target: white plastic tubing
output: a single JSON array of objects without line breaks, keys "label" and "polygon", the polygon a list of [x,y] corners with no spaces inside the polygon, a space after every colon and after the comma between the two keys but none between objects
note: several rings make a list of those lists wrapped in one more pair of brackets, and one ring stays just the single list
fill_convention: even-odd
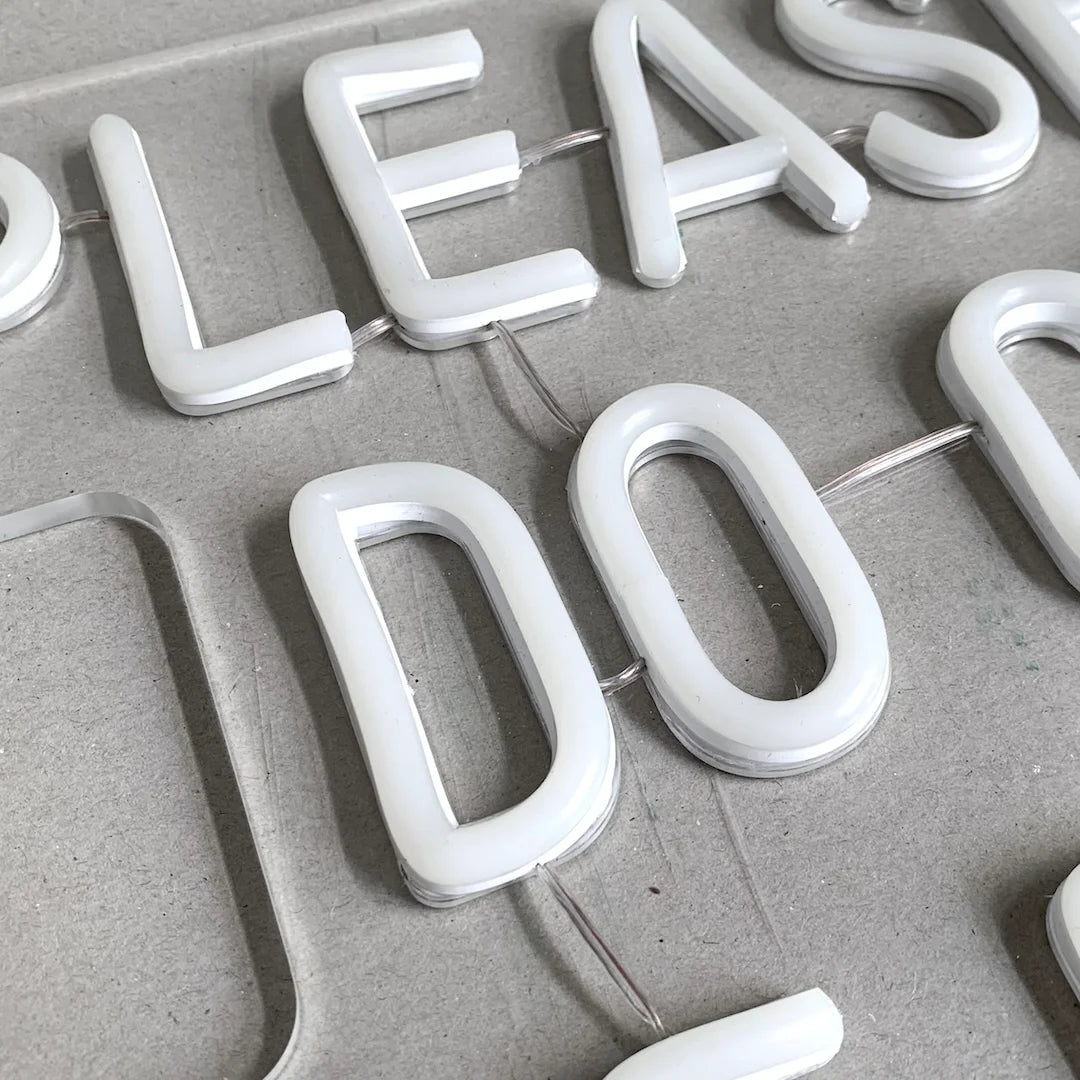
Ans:
[{"label": "white plastic tubing", "polygon": [[149,366],[166,401],[177,411],[189,414],[215,413],[333,381],[347,374],[353,363],[351,336],[341,311],[331,311],[272,328],[241,339],[208,348],[204,347],[187,287],[139,137],[131,125],[120,117],[108,115],[97,118],[90,130],[90,155],[134,306]]},{"label": "white plastic tubing", "polygon": [[647,1047],[608,1074],[607,1080],[790,1080],[810,1074],[827,1064],[839,1052],[843,1037],[843,1021],[833,1002],[818,988],[686,1031]]},{"label": "white plastic tubing", "polygon": [[1014,182],[1027,168],[1038,146],[1041,119],[1035,94],[1027,79],[1010,63],[991,51],[958,38],[901,27],[875,25],[853,18],[830,6],[833,0],[775,0],[776,25],[795,52],[820,69],[853,80],[910,86],[937,91],[966,105],[987,127],[987,133],[973,138],[955,138],[932,132],[890,112],[878,113],[870,123],[865,145],[865,161],[892,185],[917,194],[941,198],[960,198],[987,193]]},{"label": "white plastic tubing", "polygon": [[1080,350],[1080,274],[1059,270],[1032,270],[1006,274],[980,285],[960,303],[941,340],[937,360],[939,380],[960,416],[981,425],[975,438],[1059,568],[1074,587],[1080,590],[1080,477],[1034,403],[1007,366],[1001,350],[1014,343],[1031,338],[1054,338]]},{"label": "white plastic tubing", "polygon": [[1048,938],[1055,956],[1075,995],[1080,999],[1080,867],[1077,867],[1057,890],[1048,908],[1046,921]]},{"label": "white plastic tubing", "polygon": [[389,161],[378,162],[359,115],[467,89],[480,81],[484,56],[471,32],[464,30],[430,37],[352,49],[320,58],[307,70],[303,90],[306,115],[328,173],[376,285],[403,338],[419,348],[444,349],[490,336],[494,320],[519,328],[580,310],[593,300],[599,288],[598,275],[582,254],[572,249],[551,252],[448,278],[431,279],[406,224],[405,216],[488,197],[513,189],[520,176],[521,166],[513,132],[506,131],[459,141]]},{"label": "white plastic tubing", "polygon": [[[646,681],[659,710],[677,737],[697,756],[719,768],[746,776],[778,776],[814,769],[846,753],[868,734],[884,709],[890,682],[890,660],[884,623],[871,587],[818,496],[784,443],[761,417],[731,396],[704,387],[678,384],[655,386],[633,392],[608,408],[592,425],[573,464],[568,487],[573,519],[631,647],[646,661]],[[784,702],[757,698],[737,688],[714,666],[694,633],[639,524],[629,497],[629,483],[634,471],[659,455],[689,452],[724,468],[790,587],[827,658],[823,681],[807,694]]]},{"label": "white plastic tubing", "polygon": [[[292,505],[291,532],[298,563],[368,763],[387,825],[412,892],[430,904],[454,903],[529,874],[535,863],[558,857],[593,838],[607,819],[615,791],[615,743],[598,682],[545,565],[523,523],[501,497],[473,476],[433,464],[373,465],[325,477],[302,488]],[[568,487],[572,516],[631,645],[646,662],[646,681],[665,719],[685,746],[714,766],[747,776],[778,776],[816,768],[850,751],[870,730],[883,710],[891,677],[885,626],[869,584],[812,488],[779,437],[757,414],[728,395],[699,386],[673,385],[642,389],[615,403],[592,425],[572,468]],[[368,581],[358,547],[414,531],[435,532],[455,540],[468,553],[498,616],[553,745],[553,769],[537,791],[517,807],[484,821],[458,824],[447,802],[407,682]],[[812,625],[828,661],[824,680],[807,695],[788,701],[761,700],[736,688],[709,662],[648,545],[629,500],[628,480],[635,469],[661,453],[692,452],[718,463],[733,481]]]},{"label": "white plastic tubing", "polygon": [[1080,119],[1080,2],[1076,0],[982,0],[984,4],[1055,91],[1076,118]]},{"label": "white plastic tubing", "polygon": [[[308,484],[294,499],[290,520],[293,547],[374,784],[382,813],[408,885],[419,900],[436,906],[457,903],[530,874],[536,866],[584,846],[600,832],[613,808],[617,784],[616,742],[604,699],[582,644],[534,541],[513,509],[489,486],[462,471],[434,464],[406,463],[369,466],[327,476]],[[552,747],[552,766],[541,785],[520,804],[486,819],[459,824],[450,806],[408,684],[357,548],[411,532],[436,533],[461,545],[477,572],[510,645]]]},{"label": "white plastic tubing", "polygon": [[[474,87],[483,75],[483,53],[471,32],[461,31],[358,48],[322,57],[310,66],[304,81],[304,103],[315,140],[377,288],[401,338],[423,349],[445,349],[490,336],[496,320],[518,328],[582,310],[596,297],[600,279],[585,257],[575,249],[548,252],[448,278],[431,279],[411,235],[407,219],[514,190],[523,169],[513,132],[497,131],[378,161],[361,117],[365,114]],[[824,229],[842,233],[858,227],[870,206],[866,182],[826,141],[737,68],[666,0],[605,0],[596,15],[591,42],[592,62],[634,274],[646,285],[663,288],[680,280],[686,261],[677,225],[684,218],[782,191]],[[340,379],[353,367],[351,339],[341,311],[327,311],[211,348],[204,347],[172,238],[138,135],[120,117],[103,116],[91,127],[90,149],[154,377],[169,405],[186,414],[219,412]],[[1039,114],[1032,89],[1012,64],[978,46],[946,36],[866,23],[834,10],[830,0],[775,0],[778,26],[798,53],[823,69],[856,79],[916,85],[948,94],[973,108],[989,129],[981,136],[963,139],[937,134],[887,112],[873,117],[866,140],[866,159],[885,179],[909,191],[946,198],[978,194],[1009,184],[1025,170],[1038,146]],[[55,289],[62,251],[55,206],[36,178],[8,157],[0,160],[0,208],[9,232],[0,253],[0,331],[33,315]],[[1079,0],[985,0],[1067,99],[1076,105]],[[733,144],[664,163],[642,73],[642,62],[651,66]],[[900,11],[922,11],[926,0],[889,0]]]},{"label": "white plastic tubing", "polygon": [[[434,906],[456,904],[526,876],[540,863],[567,857],[595,839],[611,815],[619,785],[615,736],[597,680],[542,557],[520,519],[495,490],[468,474],[436,464],[403,463],[368,466],[330,475],[305,485],[293,502],[289,527],[301,574],[350,712],[406,882],[417,899]],[[517,805],[483,820],[460,823],[451,809],[397,652],[364,569],[360,551],[366,546],[412,532],[436,533],[456,541],[470,558],[501,625],[552,745],[552,768],[535,792]],[[877,676],[847,690],[855,697],[888,677],[883,630],[875,640],[876,606],[841,540],[780,441],[760,418],[727,396],[699,387],[655,387],[618,402],[593,426],[575,466],[571,497],[581,524],[580,488],[610,481],[606,464],[591,459],[625,460],[626,416],[642,412],[657,422],[632,442],[641,461],[662,451],[666,439],[692,444],[730,469],[757,514],[763,514],[781,531],[775,550],[791,565],[826,637],[841,640],[840,677],[830,674],[824,698],[795,701],[778,724],[767,715],[760,736],[728,712],[757,700],[717,700],[720,723],[706,733],[734,761],[739,754],[766,774],[806,767],[841,753],[861,737],[875,717],[864,709],[831,725],[819,713],[852,666],[847,620],[858,615],[871,642],[860,659],[879,664]],[[843,1040],[843,1018],[826,993],[815,989],[692,1029],[648,1047],[609,1073],[610,1080],[786,1080],[814,1072],[835,1057]],[[650,552],[634,546],[616,568],[605,565],[613,552],[602,543],[589,548],[607,585],[613,574],[649,575]],[[587,499],[586,526],[598,515],[631,513],[625,487],[629,466],[609,490]],[[657,634],[681,633],[676,645],[691,648],[697,642],[663,609],[655,613]],[[677,676],[654,651],[659,673],[652,686]],[[805,734],[782,730],[788,723],[805,728]],[[716,439],[727,439],[730,449],[716,449]]]},{"label": "white plastic tubing", "polygon": [[[679,220],[782,190],[822,228],[843,233],[856,228],[868,212],[869,196],[864,178],[811,129],[739,70],[680,13],[663,0],[605,0],[594,22],[591,41],[593,71],[602,114],[609,131],[609,149],[634,274],[641,283],[656,288],[674,285],[687,265],[677,225]],[[664,164],[641,67],[642,58],[732,145]]]},{"label": "white plastic tubing", "polygon": [[16,159],[0,153],[0,218],[6,231],[0,246],[0,331],[11,329],[32,317],[47,303],[59,285],[63,251],[58,212],[52,197],[36,175]]},{"label": "white plastic tubing", "polygon": [[[445,349],[490,336],[494,320],[520,328],[581,310],[596,297],[600,280],[589,262],[575,249],[556,251],[449,278],[430,278],[405,219],[513,190],[522,175],[514,133],[504,130],[377,162],[359,115],[475,86],[484,71],[481,48],[468,30],[431,37],[360,48],[323,57],[310,67],[304,81],[304,101],[312,132],[380,294],[400,336],[424,349]],[[170,232],[137,132],[119,116],[102,116],[90,128],[90,152],[128,284],[151,370],[165,399],[175,410],[193,415],[219,412],[340,379],[354,364],[351,337],[342,312],[330,311],[205,349]]]}]

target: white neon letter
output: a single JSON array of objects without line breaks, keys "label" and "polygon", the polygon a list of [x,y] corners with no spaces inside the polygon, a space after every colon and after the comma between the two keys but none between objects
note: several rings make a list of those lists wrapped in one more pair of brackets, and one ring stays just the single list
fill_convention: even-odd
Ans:
[{"label": "white neon letter", "polygon": [[1080,121],[1080,2],[1076,0],[982,0],[986,6],[1035,67],[1053,88],[1075,117]]},{"label": "white neon letter", "polygon": [[[677,221],[781,191],[821,226],[837,233],[855,229],[868,212],[869,197],[865,180],[828,144],[727,60],[694,26],[663,0],[606,0],[597,14],[591,37],[593,72],[604,120],[610,132],[609,148],[634,274],[645,285],[660,288],[676,284],[685,269],[685,258]],[[726,139],[745,141],[664,164],[641,67],[643,59]]]},{"label": "white neon letter", "polygon": [[148,363],[165,400],[178,412],[196,415],[216,413],[334,381],[348,373],[353,363],[351,337],[342,312],[330,311],[266,330],[236,341],[205,348],[169,230],[138,135],[127,121],[109,114],[95,120],[90,132],[90,154],[135,310]]},{"label": "white neon letter", "polygon": [[62,245],[57,208],[51,196],[36,174],[16,159],[0,153],[0,218],[6,231],[0,245],[0,331],[10,329],[29,319],[48,303],[59,285],[62,259]]},{"label": "white neon letter", "polygon": [[1080,591],[1080,478],[1039,411],[1006,364],[1000,350],[1013,343],[1034,338],[1055,338],[1080,351],[1080,273],[1056,270],[1032,270],[1002,275],[976,288],[961,301],[941,339],[937,359],[938,379],[962,419],[980,423],[976,440],[1066,578]]},{"label": "white neon letter", "polygon": [[608,1074],[607,1080],[783,1080],[804,1076],[826,1065],[838,1053],[843,1041],[843,1020],[835,1005],[823,991],[815,989],[770,1003],[672,1036],[644,1049]]},{"label": "white neon letter", "polygon": [[1047,910],[1047,933],[1053,952],[1075,995],[1080,999],[1080,866],[1069,875],[1056,892]]},{"label": "white neon letter", "polygon": [[386,307],[397,321],[400,336],[419,348],[443,349],[492,336],[490,324],[498,319],[518,328],[579,311],[595,298],[600,284],[596,272],[580,252],[568,248],[449,278],[431,279],[405,218],[510,191],[520,178],[521,165],[513,133],[503,131],[429,149],[401,158],[378,161],[358,115],[452,93],[475,85],[483,74],[483,55],[473,34],[465,30],[420,39],[364,47],[325,56],[311,64],[304,79],[304,102],[309,124],[340,202]]},{"label": "white neon letter", "polygon": [[866,162],[889,183],[906,191],[937,198],[960,198],[983,194],[1010,184],[1024,172],[1036,151],[1041,128],[1037,99],[1028,81],[1013,65],[985,48],[951,37],[912,29],[872,25],[830,8],[831,0],[775,0],[776,25],[795,52],[816,68],[852,80],[919,87],[949,96],[969,108],[988,128],[988,132],[975,138],[955,138],[932,132],[891,112],[878,113],[871,122],[865,145]]},{"label": "white neon letter", "polygon": [[[530,874],[536,865],[585,847],[601,831],[613,808],[617,783],[617,754],[612,725],[592,667],[539,551],[519,517],[499,494],[474,476],[441,465],[412,463],[373,465],[327,476],[306,485],[295,497],[290,516],[292,542],[301,573],[363,750],[384,819],[410,890],[424,903],[437,906],[458,903]],[[537,790],[514,807],[481,820],[459,824],[449,804],[407,681],[357,548],[410,532],[435,533],[455,541],[470,556],[513,652],[552,747],[552,768]]]},{"label": "white neon letter", "polygon": [[[747,776],[777,776],[812,770],[849,752],[870,730],[884,709],[890,681],[890,662],[884,622],[871,587],[825,508],[784,443],[761,417],[732,397],[707,387],[678,384],[649,387],[629,394],[606,409],[591,426],[571,469],[569,491],[573,520],[629,642],[646,663],[645,680],[664,719],[689,750],[716,768]],[[812,692],[790,701],[763,700],[743,692],[717,670],[697,639],[639,524],[629,496],[629,479],[637,468],[659,455],[690,453],[714,462],[729,476],[802,609],[827,659],[826,674]]]}]

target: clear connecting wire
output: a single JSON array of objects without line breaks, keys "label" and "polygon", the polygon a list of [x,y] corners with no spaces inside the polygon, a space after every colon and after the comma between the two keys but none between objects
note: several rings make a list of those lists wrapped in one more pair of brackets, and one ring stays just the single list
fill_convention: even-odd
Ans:
[{"label": "clear connecting wire", "polygon": [[102,209],[92,209],[73,213],[63,218],[60,223],[60,228],[63,234],[70,234],[89,224],[104,223],[110,220],[108,212]]},{"label": "clear connecting wire", "polygon": [[[605,141],[611,133],[605,126],[578,130],[552,138],[521,151],[519,157],[522,169],[538,164],[551,157],[573,149]],[[869,133],[868,125],[855,124],[843,127],[824,136],[824,140],[838,150],[854,149],[864,143]],[[907,0],[908,6],[904,10],[915,12],[923,10],[927,0]]]},{"label": "clear connecting wire", "polygon": [[535,165],[552,156],[580,147],[600,142],[606,139],[609,133],[607,127],[598,127],[578,130],[559,136],[554,137],[520,152],[519,156],[522,169]]},{"label": "clear connecting wire", "polygon": [[599,685],[602,692],[606,696],[612,695],[632,684],[644,676],[646,669],[646,661],[642,658],[638,658],[616,675],[600,680]]},{"label": "clear connecting wire", "polygon": [[[579,440],[583,440],[585,433],[556,399],[526,354],[515,332],[500,320],[491,324],[496,334],[507,348],[515,364],[525,377],[531,387],[559,425]],[[359,327],[351,336],[353,351],[357,350],[392,331],[397,323],[391,314],[384,314]]]},{"label": "clear connecting wire", "polygon": [[351,336],[352,342],[352,347],[354,351],[362,347],[392,331],[396,323],[394,317],[389,314],[383,314],[358,328]]},{"label": "clear connecting wire", "polygon": [[911,463],[944,451],[963,442],[979,430],[979,424],[972,422],[965,422],[929,434],[859,465],[817,489],[818,496],[823,500],[845,494],[873,479]]},{"label": "clear connecting wire", "polygon": [[512,359],[541,401],[559,425],[579,440],[584,440],[585,432],[572,418],[554,396],[525,353],[516,334],[503,321],[496,321],[491,324],[500,339],[507,348]]},{"label": "clear connecting wire", "polygon": [[654,1032],[660,1039],[666,1038],[668,1033],[658,1014],[627,969],[611,948],[603,939],[580,905],[569,892],[552,867],[544,864],[537,864],[535,874],[549,889],[583,939],[600,961],[611,978],[637,1014]]},{"label": "clear connecting wire", "polygon": [[[838,498],[885,474],[958,445],[979,430],[979,425],[973,422],[964,422],[926,435],[912,442],[889,451],[857,466],[816,490],[822,500]],[[580,441],[585,438],[585,431],[558,401],[526,354],[516,333],[502,321],[495,321],[490,325],[506,347],[513,361],[541,402],[560,426]],[[358,328],[352,335],[353,350],[358,349],[392,331],[395,325],[393,316],[384,314]],[[606,696],[618,692],[642,677],[645,671],[645,660],[638,658],[620,673],[600,681],[601,690]],[[77,218],[86,222],[107,219],[103,211],[89,211],[65,220],[64,227]]]},{"label": "clear connecting wire", "polygon": [[841,151],[853,149],[864,144],[869,132],[868,125],[851,125],[832,132],[824,136],[824,141],[834,148]]}]

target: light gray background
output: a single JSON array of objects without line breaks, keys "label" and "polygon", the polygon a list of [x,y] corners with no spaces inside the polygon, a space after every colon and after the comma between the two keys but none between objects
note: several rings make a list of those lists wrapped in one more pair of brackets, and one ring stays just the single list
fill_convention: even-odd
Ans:
[{"label": "light gray background", "polygon": [[[0,339],[0,504],[15,507],[102,488],[142,498],[166,520],[191,597],[190,618],[162,544],[114,522],[74,526],[0,546],[0,927],[0,1076],[260,1077],[283,1052],[297,1023],[287,1076],[597,1078],[642,1045],[646,1035],[537,883],[519,885],[449,912],[422,909],[404,889],[287,541],[287,505],[306,480],[376,460],[426,459],[466,468],[501,490],[533,530],[601,675],[630,659],[570,525],[563,487],[573,451],[495,344],[426,355],[387,339],[369,347],[343,383],[219,417],[187,420],[168,410],[152,384],[111,238],[103,228],[73,237],[67,283],[41,317]],[[827,1077],[1071,1077],[1080,1066],[1080,1013],[1044,941],[1045,901],[1079,858],[1080,762],[1076,761],[1077,601],[974,448],[920,465],[832,509],[877,592],[891,635],[895,688],[876,733],[847,759],[806,777],[759,783],[717,774],[679,748],[639,686],[611,703],[623,754],[623,792],[611,827],[564,875],[677,1030],[820,984],[844,1011],[848,1036]],[[698,381],[733,393],[768,418],[818,484],[873,454],[956,420],[933,376],[935,342],[959,299],[991,275],[1027,267],[1076,267],[1080,253],[1080,130],[1038,79],[1045,139],[1031,174],[1001,194],[965,203],[924,202],[873,182],[871,217],[852,237],[823,235],[781,197],[687,222],[688,275],[665,293],[638,288],[629,274],[606,153],[600,148],[529,171],[517,195],[417,222],[415,235],[435,275],[563,246],[579,246],[603,274],[603,293],[590,313],[526,332],[527,348],[559,396],[582,422],[631,389],[665,380]],[[380,311],[303,120],[299,87],[306,64],[331,49],[470,26],[487,52],[487,76],[475,92],[379,115],[367,125],[381,156],[510,125],[523,145],[599,120],[586,54],[594,0],[525,5],[477,0],[378,2],[230,48],[197,42],[335,8],[334,0],[126,5],[113,0],[64,6],[10,0],[0,30],[8,82],[68,72],[67,78],[0,91],[1,148],[38,170],[64,212],[100,205],[84,148],[91,120],[114,110],[140,130],[207,340],[213,343],[338,305],[355,327]],[[547,752],[514,668],[465,560],[449,543],[409,537],[365,553],[459,815],[470,818],[516,801],[543,776]],[[746,690],[789,697],[819,678],[822,660],[784,585],[717,469],[668,458],[635,479],[633,495],[659,556],[711,655]],[[809,70],[778,39],[766,0],[680,0],[678,6],[752,76],[824,132],[892,107],[941,131],[974,132],[971,119],[934,95],[851,84]],[[1035,343],[1012,352],[1022,380],[1076,461],[1080,381],[1067,351]],[[975,0],[955,0],[919,21],[1018,56]],[[670,157],[716,143],[707,127],[658,86],[657,116]],[[78,69],[182,44],[193,49],[84,75]],[[857,15],[912,26],[879,5],[856,3]]]}]

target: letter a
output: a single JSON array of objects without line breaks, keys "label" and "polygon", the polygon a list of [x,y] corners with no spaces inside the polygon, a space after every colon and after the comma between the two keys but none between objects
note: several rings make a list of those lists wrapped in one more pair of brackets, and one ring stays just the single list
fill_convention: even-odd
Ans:
[{"label": "letter a", "polygon": [[[858,227],[868,211],[869,197],[865,179],[819,136],[726,59],[691,23],[663,0],[606,0],[595,18],[591,41],[593,71],[603,116],[610,131],[610,152],[634,274],[643,284],[660,289],[677,283],[685,268],[685,258],[677,221],[782,191],[825,230],[843,233]],[[664,164],[638,55],[646,61],[726,139],[742,141]]]}]

